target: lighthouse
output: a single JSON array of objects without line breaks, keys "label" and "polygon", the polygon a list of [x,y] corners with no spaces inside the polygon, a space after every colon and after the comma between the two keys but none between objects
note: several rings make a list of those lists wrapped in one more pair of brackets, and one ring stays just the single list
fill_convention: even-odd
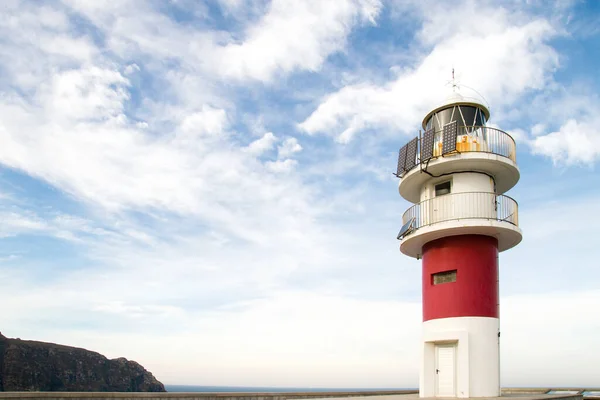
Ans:
[{"label": "lighthouse", "polygon": [[400,149],[396,174],[399,179],[399,194],[412,205],[403,213],[402,224],[398,237],[402,254],[422,261],[422,309],[423,313],[419,397],[500,397],[499,253],[510,249],[520,243],[523,235],[518,225],[518,202],[504,194],[517,184],[520,174],[516,161],[516,144],[512,137],[502,130],[487,126],[490,110],[478,99],[468,98],[454,92],[451,96],[427,114],[422,121],[422,131]]}]

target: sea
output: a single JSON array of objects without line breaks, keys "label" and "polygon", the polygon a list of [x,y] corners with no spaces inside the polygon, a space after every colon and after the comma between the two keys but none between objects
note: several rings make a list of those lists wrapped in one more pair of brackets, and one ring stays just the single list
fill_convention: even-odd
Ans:
[{"label": "sea", "polygon": [[239,386],[212,386],[190,385],[171,385],[165,384],[165,389],[169,392],[251,392],[259,392],[263,393],[274,392],[338,392],[361,391],[401,390],[418,390],[411,388],[326,388],[304,387],[261,387]]}]

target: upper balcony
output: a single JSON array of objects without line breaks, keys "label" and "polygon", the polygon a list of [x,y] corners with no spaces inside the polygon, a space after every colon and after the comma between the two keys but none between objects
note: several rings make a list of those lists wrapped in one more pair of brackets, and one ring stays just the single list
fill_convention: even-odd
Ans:
[{"label": "upper balcony", "polygon": [[398,236],[401,241],[400,248],[401,252],[415,258],[420,258],[423,244],[446,236],[476,234],[496,237],[498,241],[498,250],[503,251],[516,246],[522,239],[522,233],[518,225],[518,203],[510,197],[486,192],[464,192],[438,196],[418,203],[409,208],[402,217],[403,226]]},{"label": "upper balcony", "polygon": [[520,173],[516,161],[516,145],[514,139],[504,131],[486,126],[460,126],[455,122],[451,122],[440,129],[432,128],[426,131],[422,136],[414,138],[400,150],[396,175],[401,179],[399,186],[399,193],[407,200],[414,203],[420,202],[421,188],[428,179],[452,173],[469,171],[486,173],[494,178],[497,193],[501,194],[511,189],[519,181]]}]

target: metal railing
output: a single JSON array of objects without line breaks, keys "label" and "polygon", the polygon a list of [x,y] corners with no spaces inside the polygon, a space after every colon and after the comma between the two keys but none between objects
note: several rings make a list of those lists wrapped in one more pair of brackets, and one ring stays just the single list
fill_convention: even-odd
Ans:
[{"label": "metal railing", "polygon": [[506,157],[516,163],[516,144],[514,139],[507,133],[498,129],[485,126],[459,126],[457,138],[457,151],[462,152],[468,152],[473,151],[490,153]]},{"label": "metal railing", "polygon": [[[516,163],[516,144],[514,139],[507,133],[499,129],[483,126],[457,126],[456,150],[449,153],[443,154],[444,130],[435,131],[433,139],[433,144],[432,159],[442,156],[466,152],[479,152],[495,154],[509,159]],[[423,146],[423,137],[417,138],[417,145],[414,163],[407,161],[411,166],[400,175],[418,166],[421,162],[421,146]]]},{"label": "metal railing", "polygon": [[500,221],[504,221],[512,224],[518,227],[518,205],[516,201],[510,197],[493,193],[483,192],[465,192],[438,196],[418,203],[411,207],[403,214],[402,220],[403,226],[413,219],[411,226],[413,231],[422,227],[446,221],[468,219],[484,219]]}]

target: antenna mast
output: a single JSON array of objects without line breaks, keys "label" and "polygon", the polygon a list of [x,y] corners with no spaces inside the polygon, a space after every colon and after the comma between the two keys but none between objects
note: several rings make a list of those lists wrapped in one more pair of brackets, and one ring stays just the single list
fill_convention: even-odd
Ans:
[{"label": "antenna mast", "polygon": [[455,79],[455,71],[453,66],[452,71],[452,89],[454,93],[455,91],[458,86]]}]

